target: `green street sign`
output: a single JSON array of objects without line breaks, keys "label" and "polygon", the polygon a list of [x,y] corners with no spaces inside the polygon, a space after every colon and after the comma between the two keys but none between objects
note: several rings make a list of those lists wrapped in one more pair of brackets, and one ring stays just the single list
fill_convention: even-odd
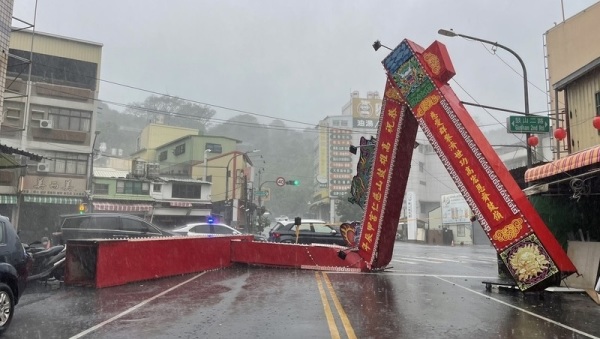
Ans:
[{"label": "green street sign", "polygon": [[257,196],[266,196],[264,197],[268,196],[268,193],[270,192],[266,191],[256,191],[255,194]]},{"label": "green street sign", "polygon": [[549,118],[547,117],[535,116],[509,116],[507,120],[507,129],[508,133],[549,133],[550,129]]}]

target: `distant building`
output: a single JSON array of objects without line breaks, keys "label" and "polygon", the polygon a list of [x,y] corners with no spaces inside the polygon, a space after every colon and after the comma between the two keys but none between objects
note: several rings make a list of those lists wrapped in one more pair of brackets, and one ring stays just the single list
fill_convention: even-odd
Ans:
[{"label": "distant building", "polygon": [[[249,222],[249,217],[254,210],[250,190],[254,176],[254,167],[246,152],[236,150],[241,143],[239,140],[221,136],[203,135],[198,135],[198,130],[154,123],[150,123],[144,128],[138,137],[137,150],[131,155],[133,159],[141,160],[148,164],[156,164],[161,177],[165,177],[203,181],[209,185],[205,188],[209,190],[208,197],[212,214],[216,215],[219,220],[234,227],[246,226]],[[190,186],[194,183],[186,181]]]}]

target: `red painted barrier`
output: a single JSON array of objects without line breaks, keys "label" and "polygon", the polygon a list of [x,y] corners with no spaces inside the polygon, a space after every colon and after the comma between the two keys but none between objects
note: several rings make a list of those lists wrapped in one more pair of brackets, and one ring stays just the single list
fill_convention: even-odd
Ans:
[{"label": "red painted barrier", "polygon": [[[319,270],[345,270],[366,271],[366,263],[356,252],[343,247],[323,245],[310,245],[256,242],[231,242],[231,256],[232,261],[254,265],[261,265],[292,268],[312,269]],[[338,253],[342,251],[342,256]]]},{"label": "red painted barrier", "polygon": [[197,272],[226,267],[232,265],[230,245],[232,241],[252,243],[252,236],[237,236],[235,237],[214,237],[210,238],[200,237],[155,238],[126,240],[78,240],[68,241],[66,262],[65,283],[74,284],[90,285],[99,288],[120,285],[132,282]]}]

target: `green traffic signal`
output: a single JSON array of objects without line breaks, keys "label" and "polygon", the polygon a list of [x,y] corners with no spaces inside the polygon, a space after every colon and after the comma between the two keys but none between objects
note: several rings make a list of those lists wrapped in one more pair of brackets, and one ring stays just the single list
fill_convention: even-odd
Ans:
[{"label": "green traffic signal", "polygon": [[300,181],[298,180],[290,180],[286,181],[286,184],[289,185],[298,186],[300,185]]}]

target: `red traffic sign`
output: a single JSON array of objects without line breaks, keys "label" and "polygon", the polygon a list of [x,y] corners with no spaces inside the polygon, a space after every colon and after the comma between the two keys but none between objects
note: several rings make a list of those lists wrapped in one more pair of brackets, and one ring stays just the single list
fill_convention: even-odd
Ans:
[{"label": "red traffic sign", "polygon": [[281,177],[278,177],[276,180],[276,184],[279,186],[284,186],[285,184],[285,178]]}]

